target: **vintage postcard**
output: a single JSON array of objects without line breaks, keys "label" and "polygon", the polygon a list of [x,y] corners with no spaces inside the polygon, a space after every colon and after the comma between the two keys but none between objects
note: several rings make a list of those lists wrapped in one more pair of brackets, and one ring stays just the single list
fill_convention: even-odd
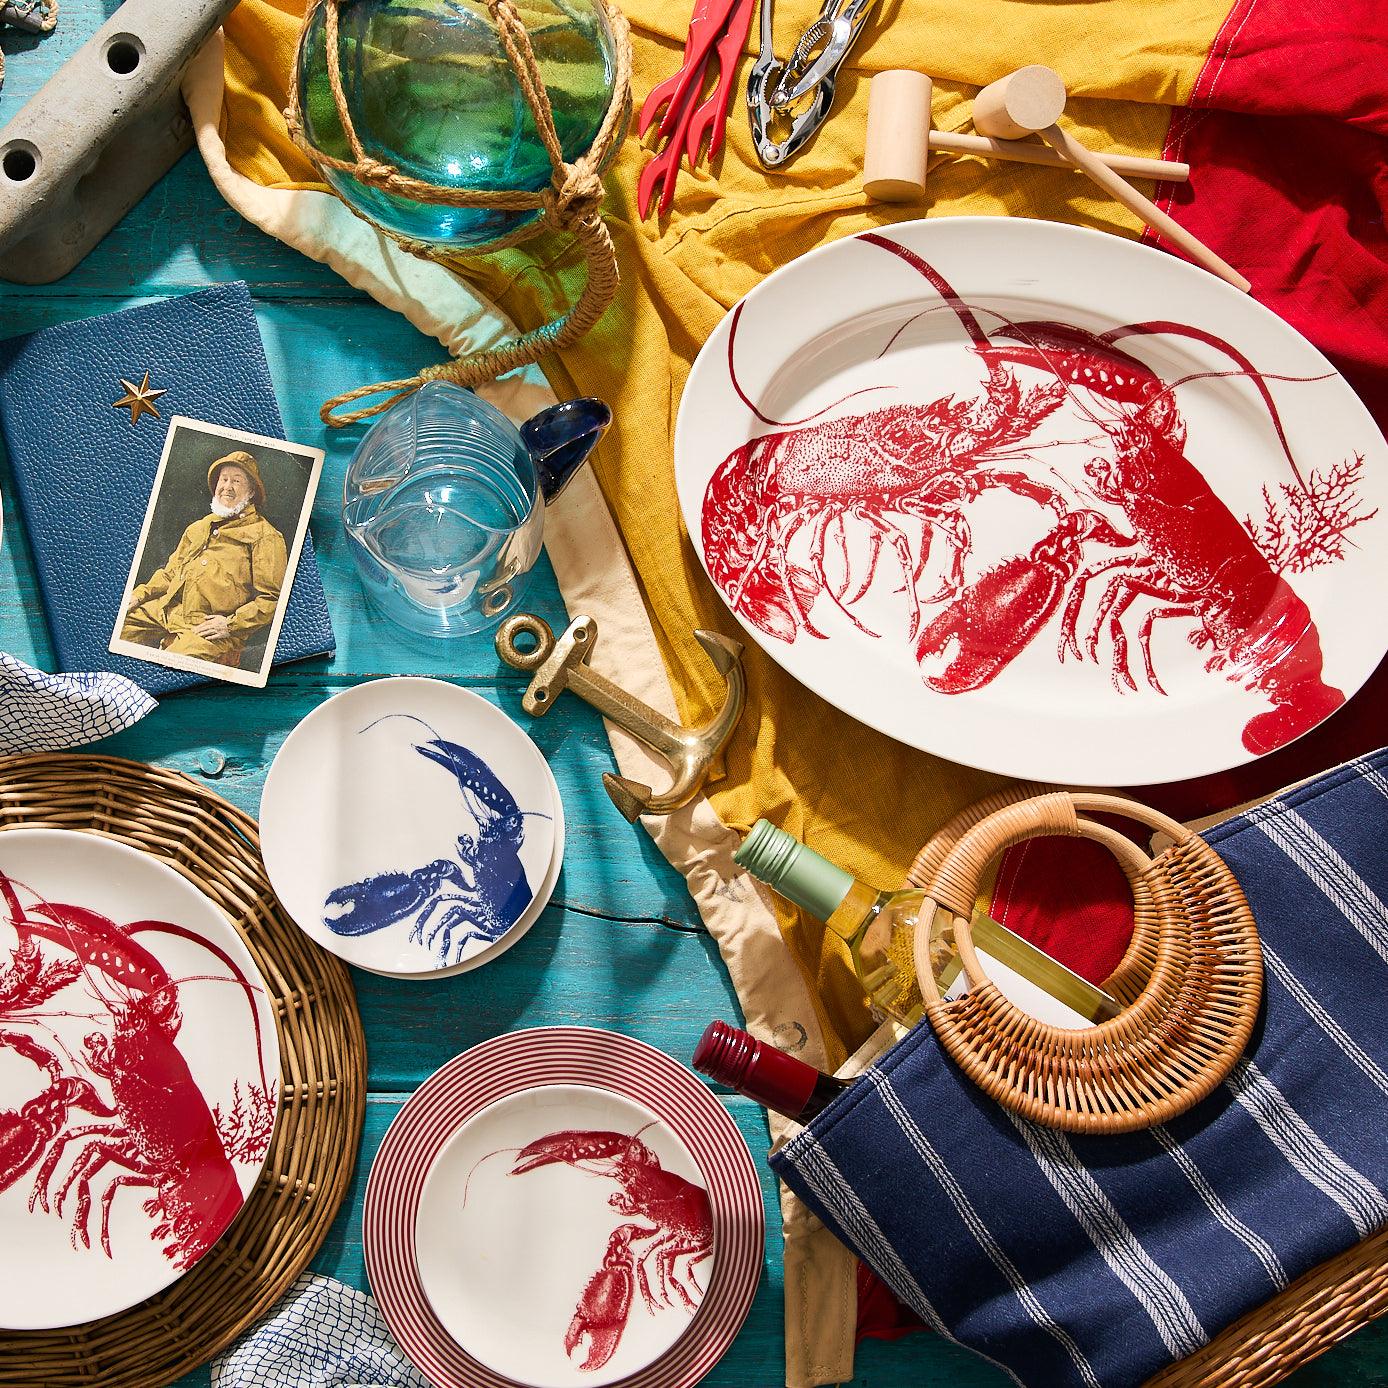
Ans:
[{"label": "vintage postcard", "polygon": [[116,653],[225,681],[261,687],[266,683],[324,458],[324,451],[177,416],[171,422],[109,649]]}]

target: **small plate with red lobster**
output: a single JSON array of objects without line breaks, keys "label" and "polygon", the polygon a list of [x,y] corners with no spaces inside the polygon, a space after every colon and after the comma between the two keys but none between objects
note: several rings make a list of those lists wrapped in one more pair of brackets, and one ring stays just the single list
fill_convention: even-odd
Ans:
[{"label": "small plate with red lobster", "polygon": [[480,696],[443,680],[392,676],[347,689],[321,704],[295,727],[275,757],[261,797],[261,842],[268,877],[291,917],[316,942],[361,968],[399,976],[431,976],[464,971],[496,956],[521,936],[542,909],[557,875],[556,854],[562,851],[562,805],[543,754],[512,720]]},{"label": "small plate with red lobster", "polygon": [[420,1198],[415,1235],[417,1267],[429,1304],[452,1337],[475,1358],[503,1376],[534,1388],[603,1388],[653,1363],[685,1332],[715,1268],[710,1205],[704,1180],[683,1144],[652,1111],[607,1089],[543,1085],[498,1099],[461,1126],[434,1161]]},{"label": "small plate with red lobster", "polygon": [[907,744],[1003,774],[1070,783],[1158,783],[1220,771],[1273,751],[1311,730],[1364,684],[1388,648],[1388,449],[1367,411],[1325,357],[1268,309],[1196,267],[1136,242],[1075,227],[1020,218],[937,218],[844,238],[783,267],[737,305],[705,344],[685,386],[675,439],[675,473],[685,522],[710,579],[751,636],[788,671],[837,707]]},{"label": "small plate with red lobster", "polygon": [[277,1114],[280,1058],[274,1013],[262,977],[244,943],[218,907],[175,869],[113,839],[72,831],[17,828],[0,833],[0,1322],[5,1329],[50,1329],[80,1324],[122,1311],[166,1288],[210,1250],[242,1207],[265,1163]]},{"label": "small plate with red lobster", "polygon": [[413,1363],[439,1388],[579,1388],[620,1383],[626,1388],[689,1388],[705,1376],[734,1340],[755,1295],[763,1255],[764,1219],[758,1172],[732,1120],[702,1082],[665,1054],[623,1035],[586,1028],[555,1026],[512,1033],[477,1046],[436,1071],[401,1109],[382,1143],[368,1180],[363,1225],[367,1273],[390,1330]]}]

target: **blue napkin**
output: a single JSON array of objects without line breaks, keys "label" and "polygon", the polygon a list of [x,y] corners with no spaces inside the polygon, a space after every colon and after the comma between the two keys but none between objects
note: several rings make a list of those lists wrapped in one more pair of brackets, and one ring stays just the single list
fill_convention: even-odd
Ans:
[{"label": "blue napkin", "polygon": [[122,731],[156,707],[155,700],[131,680],[109,672],[47,675],[4,652],[0,652],[0,754],[60,750],[89,743]]},{"label": "blue napkin", "polygon": [[1206,833],[1247,894],[1260,932],[1265,960],[1265,1003],[1248,1052],[1212,1097],[1164,1127],[1119,1137],[1076,1137],[1014,1117],[982,1095],[944,1054],[928,1024],[922,1024],[772,1159],[775,1170],[932,1328],[993,1360],[1022,1385],[1124,1388],[1199,1349],[1224,1327],[1272,1297],[1300,1275],[1388,1223],[1388,1144],[1383,1133],[1388,1074],[1388,750],[1381,750],[1324,775]]},{"label": "blue napkin", "polygon": [[212,1388],[431,1388],[427,1379],[407,1361],[390,1335],[373,1298],[335,1279],[310,1273],[300,1277],[276,1308],[225,1354],[212,1362],[210,1373]]}]

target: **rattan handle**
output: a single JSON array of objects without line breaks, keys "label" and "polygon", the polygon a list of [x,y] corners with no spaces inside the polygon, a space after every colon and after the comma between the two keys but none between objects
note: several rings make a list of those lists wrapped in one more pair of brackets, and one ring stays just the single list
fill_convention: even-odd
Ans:
[{"label": "rattan handle", "polygon": [[954,932],[961,963],[972,988],[989,981],[972,943],[972,910],[989,863],[1002,851],[1032,837],[1058,835],[1085,838],[1102,844],[1113,853],[1130,882],[1149,867],[1150,857],[1129,838],[1105,825],[1080,816],[1080,810],[1118,814],[1168,834],[1176,842],[1185,841],[1191,831],[1148,807],[1119,797],[1095,793],[1054,792],[1003,807],[970,828],[947,854],[926,890],[937,910],[922,910],[915,926],[913,955],[922,995],[927,1002],[942,1001],[929,955],[932,928],[941,909],[954,916]]}]

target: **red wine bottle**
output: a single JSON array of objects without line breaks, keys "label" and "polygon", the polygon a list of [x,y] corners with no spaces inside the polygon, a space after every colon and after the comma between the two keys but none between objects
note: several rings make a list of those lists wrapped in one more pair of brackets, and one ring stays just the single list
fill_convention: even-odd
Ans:
[{"label": "red wine bottle", "polygon": [[693,1068],[795,1122],[807,1123],[853,1082],[826,1074],[771,1045],[759,1041],[745,1031],[716,1020],[706,1028],[693,1057]]}]

